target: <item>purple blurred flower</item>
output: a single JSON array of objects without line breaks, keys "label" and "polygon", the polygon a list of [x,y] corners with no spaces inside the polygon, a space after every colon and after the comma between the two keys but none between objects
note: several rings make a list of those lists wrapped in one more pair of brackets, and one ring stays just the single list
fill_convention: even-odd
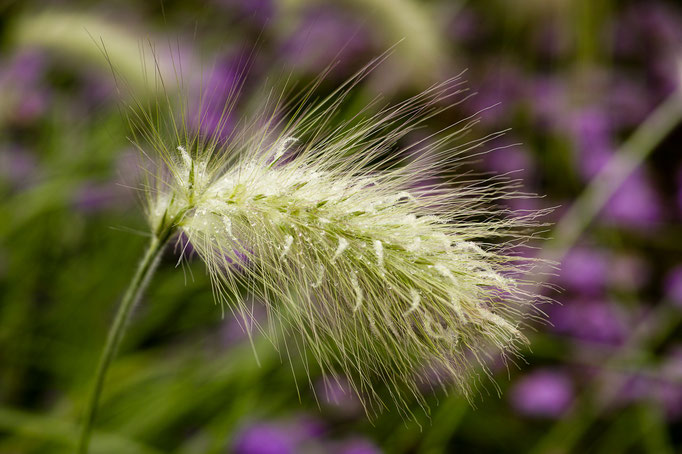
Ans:
[{"label": "purple blurred flower", "polygon": [[178,257],[182,256],[184,260],[190,260],[194,257],[195,249],[185,232],[181,232],[177,240],[174,245],[174,252]]},{"label": "purple blurred flower", "polygon": [[528,154],[528,152],[518,145],[512,145],[512,139],[506,137],[503,143],[494,142],[488,145],[493,148],[483,158],[484,165],[490,170],[498,174],[507,174],[511,173],[511,178],[519,178],[526,180],[530,178],[535,168],[534,163]]},{"label": "purple blurred flower", "polygon": [[288,422],[255,422],[243,428],[237,435],[232,445],[231,452],[235,454],[285,454],[302,452],[307,445],[314,445],[316,441],[325,431],[324,425],[318,421],[303,415]]},{"label": "purple blurred flower", "polygon": [[199,85],[201,92],[197,98],[199,104],[189,107],[193,113],[190,118],[190,126],[206,136],[217,139],[226,139],[232,133],[235,123],[231,110],[239,96],[244,80],[246,67],[248,63],[246,57],[237,55],[231,58],[216,62],[212,68],[203,77]]},{"label": "purple blurred flower", "polygon": [[615,75],[609,84],[607,99],[605,101],[606,110],[609,112],[609,117],[614,127],[632,127],[637,125],[643,121],[651,111],[653,107],[653,99],[647,88],[647,84],[643,81],[619,76]]},{"label": "purple blurred flower", "polygon": [[513,217],[523,217],[536,212],[546,207],[542,206],[541,200],[539,198],[531,196],[527,197],[523,197],[522,196],[511,198],[503,201],[504,204],[510,208],[509,215]]},{"label": "purple blurred flower", "polygon": [[41,116],[45,111],[48,104],[47,97],[47,91],[38,87],[29,89],[28,87],[22,93],[21,98],[13,112],[12,119],[15,123],[26,124],[31,123]]},{"label": "purple blurred flower", "polygon": [[[627,404],[651,397],[651,391],[652,381],[647,377],[640,374],[624,375],[620,373],[613,373],[608,371],[604,373],[610,379],[607,382],[607,386],[622,386],[622,390],[618,394],[617,404]],[[610,383],[612,381],[615,383]]]},{"label": "purple blurred flower", "polygon": [[643,61],[648,77],[647,84],[651,92],[659,98],[665,96],[674,90],[679,84],[679,74],[677,68],[677,62],[682,41],[682,16],[677,8],[666,2],[653,1],[635,3],[625,13],[622,20],[618,21],[616,29],[616,51],[622,55],[639,57]]},{"label": "purple blurred flower", "polygon": [[446,30],[449,37],[460,47],[464,44],[471,43],[477,40],[486,33],[485,26],[486,24],[472,8],[458,5],[455,13]]},{"label": "purple blurred flower", "polygon": [[637,290],[647,283],[650,276],[650,270],[647,262],[639,257],[631,255],[619,255],[611,258],[608,271],[608,279],[609,285],[622,289],[633,290]]},{"label": "purple blurred flower", "polygon": [[603,290],[607,277],[607,273],[609,268],[608,257],[606,253],[600,249],[580,247],[572,249],[565,257],[560,266],[560,273],[557,280],[560,284],[573,290],[576,290],[586,294],[595,294]]},{"label": "purple blurred flower", "polygon": [[114,101],[116,90],[115,84],[108,78],[103,78],[100,73],[93,71],[84,71],[81,90],[79,94],[81,104],[88,110],[95,110],[105,105]]},{"label": "purple blurred flower", "polygon": [[20,82],[26,85],[33,85],[39,83],[42,79],[45,69],[45,58],[43,54],[34,50],[17,53],[10,61],[7,67],[4,71],[0,79],[3,83],[9,80],[16,82]]},{"label": "purple blurred flower", "polygon": [[648,72],[649,84],[651,87],[652,94],[656,100],[661,100],[672,93],[679,88],[680,84],[679,59],[679,48],[671,54],[662,55],[649,62]]},{"label": "purple blurred flower", "polygon": [[325,422],[310,415],[302,415],[296,418],[296,427],[298,431],[303,439],[319,439],[325,435],[328,431],[328,427],[326,426]]},{"label": "purple blurred flower", "polygon": [[611,223],[620,224],[626,227],[646,228],[658,223],[661,219],[663,214],[659,198],[646,174],[640,169],[628,177],[605,206],[601,217]]},{"label": "purple blurred flower", "polygon": [[665,295],[672,303],[679,307],[682,307],[682,265],[679,265],[669,271],[665,278]]},{"label": "purple blurred flower", "polygon": [[[510,137],[506,137],[492,141],[487,145],[491,150],[482,156],[482,164],[485,169],[491,171],[497,175],[507,175],[513,179],[520,179],[524,187],[524,192],[533,193],[526,188],[532,180],[535,169],[535,164],[529,155],[527,151]],[[518,196],[504,200],[504,204],[511,208],[511,216],[524,216],[531,212],[540,208],[537,198]]]},{"label": "purple blurred flower", "polygon": [[315,386],[317,394],[322,397],[325,402],[336,411],[345,415],[353,415],[362,411],[362,406],[359,399],[350,385],[349,381],[344,377],[324,377]]},{"label": "purple blurred flower", "polygon": [[608,161],[612,156],[614,152],[612,141],[612,125],[610,120],[603,111],[596,109],[585,109],[574,114],[571,126],[571,130],[577,153],[576,156],[579,172],[587,179],[594,177]]},{"label": "purple blurred flower", "polygon": [[298,452],[297,447],[300,441],[297,435],[288,428],[284,426],[264,422],[251,425],[242,431],[237,436],[234,441],[231,452],[238,454],[294,454]]},{"label": "purple blurred flower", "polygon": [[[593,178],[614,156],[614,150],[612,141],[613,129],[612,119],[599,109],[586,109],[575,114],[572,124],[572,133],[577,151],[578,168],[585,179]],[[611,222],[628,226],[647,227],[660,220],[662,213],[658,197],[645,173],[640,169],[634,173],[618,188],[616,192],[606,205],[602,214],[603,218]]]},{"label": "purple blurred flower", "polygon": [[0,89],[5,97],[6,108],[9,121],[20,124],[26,124],[30,123],[43,114],[48,104],[49,95],[43,84],[43,74],[45,70],[45,64],[44,57],[41,53],[33,51],[25,51],[17,54],[10,60],[0,74]]},{"label": "purple blurred flower", "polygon": [[87,182],[79,188],[73,198],[73,205],[76,210],[87,214],[101,212],[116,208],[121,208],[127,205],[130,200],[129,194],[120,186],[113,183],[97,183]]},{"label": "purple blurred flower", "polygon": [[663,371],[665,376],[671,379],[675,380],[682,381],[682,344],[675,344],[669,351],[666,357],[663,367]]},{"label": "purple blurred flower", "polygon": [[227,347],[231,346],[248,338],[249,333],[253,334],[257,333],[258,326],[267,319],[267,314],[264,306],[259,302],[254,302],[249,306],[250,312],[247,314],[235,313],[222,322],[220,326],[220,339],[222,346]]},{"label": "purple blurred flower", "polygon": [[663,409],[668,420],[676,420],[682,416],[682,387],[680,383],[682,379],[682,350],[678,347],[665,359],[660,370],[653,374],[646,374],[636,373],[626,377],[622,390],[619,394],[618,404],[627,404],[644,400],[655,402]]},{"label": "purple blurred flower", "polygon": [[614,305],[599,301],[593,301],[573,300],[563,306],[556,306],[548,310],[551,323],[552,321],[554,331],[585,341],[616,345],[621,344],[626,338],[628,329],[624,315]]},{"label": "purple blurred flower", "polygon": [[543,129],[554,130],[562,130],[565,126],[568,109],[566,108],[567,102],[567,93],[565,80],[558,77],[548,76],[539,76],[534,79],[530,85],[530,95],[528,99],[531,104],[531,109],[535,117],[536,126]]},{"label": "purple blurred flower", "polygon": [[138,149],[131,148],[126,148],[117,152],[117,156],[115,164],[115,174],[120,178],[123,185],[130,186],[134,186],[139,183],[140,179],[144,173],[144,167],[141,163],[141,157]]},{"label": "purple blurred flower", "polygon": [[330,64],[339,61],[334,70],[334,74],[345,74],[359,61],[363,60],[362,56],[370,51],[370,38],[368,30],[362,26],[362,22],[348,12],[331,6],[327,5],[308,9],[303,15],[301,24],[288,40],[284,43],[282,52],[294,66],[309,72],[318,73]]},{"label": "purple blurred flower", "polygon": [[349,440],[342,443],[341,444],[338,449],[333,451],[334,453],[339,454],[381,454],[382,451],[373,443],[366,439],[357,438],[355,439]]},{"label": "purple blurred flower", "polygon": [[16,148],[0,149],[0,178],[9,182],[11,186],[17,189],[21,189],[30,185],[35,178],[38,168],[38,163],[34,155],[27,150],[14,147]]},{"label": "purple blurred flower", "polygon": [[520,99],[524,99],[527,86],[525,76],[520,69],[512,64],[500,64],[491,69],[487,69],[478,79],[478,83],[475,88],[478,94],[467,99],[464,105],[465,110],[471,115],[479,113],[483,123],[490,125],[501,125],[508,124],[508,117],[517,106]]},{"label": "purple blurred flower", "polygon": [[682,414],[682,385],[680,385],[680,377],[678,377],[676,381],[671,381],[665,380],[657,384],[653,384],[654,398],[664,410],[666,418],[669,420],[674,420],[679,419]]},{"label": "purple blurred flower", "polygon": [[557,418],[565,412],[573,400],[573,385],[568,376],[560,371],[548,369],[539,369],[520,378],[512,387],[510,395],[511,404],[516,411],[527,416]]},{"label": "purple blurred flower", "polygon": [[677,9],[667,2],[657,1],[648,1],[646,2],[636,2],[626,9],[621,18],[615,22],[615,50],[622,55],[640,54],[646,57],[652,53],[658,53],[677,49],[682,41],[682,17]]},{"label": "purple blurred flower", "polygon": [[665,410],[666,416],[671,420],[680,419],[682,416],[682,345],[677,344],[673,347],[666,357],[661,369],[661,374],[665,381],[665,386],[662,387],[658,397],[660,402]]},{"label": "purple blurred flower", "polygon": [[220,265],[230,267],[232,271],[237,272],[244,272],[246,267],[249,265],[249,256],[252,256],[253,254],[252,250],[246,249],[236,248],[232,251],[234,255],[223,254],[224,263]]}]

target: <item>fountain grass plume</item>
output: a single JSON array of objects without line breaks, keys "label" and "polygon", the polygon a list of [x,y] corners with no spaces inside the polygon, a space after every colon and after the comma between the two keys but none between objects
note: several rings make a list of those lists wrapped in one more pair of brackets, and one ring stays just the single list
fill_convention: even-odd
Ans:
[{"label": "fountain grass plume", "polygon": [[[408,134],[462,100],[465,89],[460,77],[444,81],[409,99],[369,114],[369,108],[345,121],[337,121],[340,108],[353,87],[378,63],[378,59],[322,101],[312,102],[310,88],[287,106],[271,93],[258,115],[237,125],[226,140],[218,134],[197,134],[188,124],[188,113],[176,111],[178,104],[165,100],[169,112],[153,117],[138,110],[133,122],[150,171],[145,187],[147,219],[153,232],[181,231],[205,263],[217,301],[240,315],[252,318],[239,289],[245,287],[266,305],[270,322],[259,330],[312,356],[326,375],[344,374],[364,403],[382,403],[375,384],[382,383],[401,408],[412,395],[421,401],[418,378],[430,369],[456,383],[466,396],[471,391],[471,374],[492,354],[513,355],[527,340],[520,330],[521,315],[535,299],[524,290],[524,278],[533,264],[510,253],[510,244],[522,239],[537,214],[511,216],[495,206],[498,200],[516,195],[514,182],[497,176],[469,183],[456,175],[463,162],[488,141],[490,136],[461,145],[463,137],[477,120],[472,116],[409,145],[400,146]],[[221,118],[225,119],[235,102],[231,97]]]},{"label": "fountain grass plume", "polygon": [[[216,300],[272,340],[290,357],[294,350],[317,364],[325,376],[345,376],[371,416],[391,399],[407,417],[412,399],[425,406],[420,384],[427,375],[458,386],[468,398],[476,380],[472,380],[493,356],[512,357],[527,340],[519,328],[537,297],[528,291],[525,280],[535,264],[512,253],[512,247],[524,242],[539,213],[511,215],[498,207],[498,200],[518,196],[516,182],[502,177],[477,177],[462,171],[462,165],[497,134],[467,142],[463,139],[477,120],[471,116],[409,143],[407,136],[466,98],[466,87],[459,76],[438,84],[398,104],[379,108],[379,98],[356,114],[342,117],[341,110],[353,88],[383,60],[379,57],[321,101],[312,98],[324,74],[285,102],[284,90],[266,90],[261,110],[227,129],[244,79],[243,72],[230,89],[219,120],[211,132],[205,129],[209,112],[202,107],[222,93],[203,92],[196,109],[187,93],[175,97],[158,70],[154,91],[163,93],[157,101],[134,99],[128,114],[134,141],[141,151],[143,176],[142,193],[152,241],[121,303],[98,368],[78,451],[86,452],[106,372],[125,329],[127,318],[154,271],[166,243],[177,237],[183,259],[189,243],[205,263]],[[260,326],[242,297],[244,287],[267,306],[268,322]],[[183,79],[177,76],[176,85],[185,93]]]}]

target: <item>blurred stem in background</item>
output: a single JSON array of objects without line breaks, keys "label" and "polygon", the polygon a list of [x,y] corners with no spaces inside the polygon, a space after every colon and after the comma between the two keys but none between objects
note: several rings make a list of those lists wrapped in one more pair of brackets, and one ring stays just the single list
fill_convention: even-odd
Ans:
[{"label": "blurred stem in background", "polygon": [[87,403],[83,428],[80,439],[77,452],[81,454],[87,454],[91,432],[106,374],[124,334],[129,316],[133,308],[139,300],[153,274],[158,266],[159,260],[168,241],[175,231],[172,227],[153,237],[145,254],[140,262],[120,304],[114,320],[109,329],[105,346],[102,352],[96,372],[92,393]]},{"label": "blurred stem in background", "polygon": [[605,46],[603,41],[610,38],[610,34],[604,33],[605,27],[608,27],[607,20],[611,12],[611,8],[610,1],[606,0],[595,2],[592,0],[580,0],[576,3],[573,13],[576,17],[571,21],[577,25],[575,30],[576,36],[576,52],[575,61],[579,70],[596,67],[600,66],[609,55],[603,50],[611,47],[613,43],[609,43]]},{"label": "blurred stem in background", "polygon": [[591,181],[586,188],[561,218],[552,232],[552,238],[543,249],[540,257],[552,261],[560,261],[577,242],[581,235],[623,183],[644,161],[665,138],[682,120],[682,92],[678,88],[666,98],[648,117],[622,146],[619,152],[615,154]]},{"label": "blurred stem in background", "polygon": [[[553,232],[553,239],[543,250],[541,256],[552,261],[560,261],[577,242],[584,231],[622,184],[644,161],[659,144],[682,120],[682,93],[679,88],[665,99],[649,116],[623,145],[620,150],[601,170],[560,220]],[[600,408],[595,408],[589,398],[604,388],[602,374],[628,357],[633,349],[641,348],[647,335],[654,338],[648,342],[648,349],[655,349],[656,345],[678,326],[680,318],[675,309],[671,309],[670,304],[660,303],[652,313],[637,327],[623,347],[610,358],[601,368],[601,372],[585,392],[585,396],[574,404],[568,415],[554,425],[534,448],[532,452],[538,454],[572,452],[575,444],[613,399],[622,390],[622,383],[611,387],[601,396],[603,402]],[[656,332],[650,333],[652,327],[656,327]]]},{"label": "blurred stem in background", "polygon": [[350,6],[356,8],[376,24],[381,24],[385,42],[389,47],[399,43],[395,50],[400,61],[398,64],[403,78],[400,83],[405,84],[408,80],[412,81],[416,80],[422,85],[427,86],[441,79],[443,73],[442,62],[446,61],[444,46],[433,24],[435,12],[426,5],[417,3],[412,0],[343,0]]},{"label": "blurred stem in background", "polygon": [[[376,80],[374,84],[381,87],[382,96],[414,84],[424,89],[442,80],[449,68],[444,67],[444,62],[448,61],[447,52],[455,52],[453,43],[447,43],[438,33],[439,27],[433,27],[439,20],[439,13],[431,4],[412,0],[343,0],[336,2],[325,0],[286,0],[279,4],[287,17],[300,19],[305,8],[313,5],[327,7],[341,6],[353,11],[363,19],[362,25],[370,29],[374,38],[378,39],[385,49],[394,49],[388,61],[377,67],[373,76]],[[350,43],[351,36],[360,30],[350,30],[346,46]],[[454,2],[452,6],[461,7],[460,2]]]},{"label": "blurred stem in background", "polygon": [[[134,91],[137,96],[149,96],[162,87],[150,83],[160,74],[165,81],[175,81],[172,65],[162,63],[157,55],[158,49],[152,38],[125,27],[113,24],[93,14],[66,12],[51,10],[36,14],[30,14],[17,20],[12,31],[13,40],[20,46],[37,46],[57,51],[79,62],[84,61],[100,66],[107,71],[113,68]],[[144,47],[140,44],[148,41],[150,52],[142,52]]]}]

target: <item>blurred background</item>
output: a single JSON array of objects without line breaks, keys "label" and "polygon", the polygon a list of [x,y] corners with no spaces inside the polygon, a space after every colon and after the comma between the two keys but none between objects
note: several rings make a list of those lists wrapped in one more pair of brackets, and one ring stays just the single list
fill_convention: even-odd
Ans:
[{"label": "blurred background", "polygon": [[392,409],[370,422],[342,380],[327,384],[312,370],[309,386],[305,368],[282,357],[267,341],[256,337],[251,344],[236,321],[214,304],[201,261],[190,262],[193,277],[174,267],[178,256],[170,248],[131,324],[108,378],[96,424],[92,453],[334,453],[338,454],[496,452],[570,453],[682,453],[682,167],[679,88],[682,41],[682,3],[669,1],[506,0],[231,0],[142,2],[108,1],[0,1],[0,453],[72,453],[96,362],[117,304],[145,245],[145,224],[136,192],[126,185],[137,178],[136,157],[112,72],[96,43],[104,43],[111,62],[143,99],[146,93],[139,49],[156,43],[160,68],[173,68],[169,54],[181,55],[183,79],[190,85],[202,81],[219,94],[206,106],[219,114],[229,89],[240,83],[245,60],[250,63],[234,115],[258,98],[263,81],[291,73],[292,80],[304,85],[336,62],[319,91],[328,93],[373,58],[400,41],[388,59],[353,91],[350,105],[363,106],[379,94],[396,102],[463,71],[472,95],[429,125],[433,130],[481,112],[470,139],[507,129],[472,166],[483,172],[509,173],[523,179],[523,190],[545,197],[506,201],[515,211],[559,207],[544,220],[553,223],[538,253],[562,262],[547,294],[558,302],[545,308],[550,322],[527,329],[532,346],[512,368],[493,367],[498,390],[489,382],[471,404],[453,392],[427,391],[431,415],[416,411],[417,422],[405,421]]}]

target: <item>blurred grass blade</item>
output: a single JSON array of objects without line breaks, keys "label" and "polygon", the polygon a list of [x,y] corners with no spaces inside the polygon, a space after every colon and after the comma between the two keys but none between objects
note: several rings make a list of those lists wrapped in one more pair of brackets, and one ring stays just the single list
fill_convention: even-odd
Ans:
[{"label": "blurred grass blade", "polygon": [[[58,445],[68,448],[75,448],[74,440],[77,438],[78,426],[60,417],[39,416],[26,412],[6,407],[0,407],[0,429],[15,436],[27,438],[36,441],[41,441],[47,444]],[[117,452],[131,454],[161,454],[157,450],[121,436],[102,432],[94,432],[92,453],[108,453]]]},{"label": "blurred grass blade", "polygon": [[[160,59],[152,39],[142,33],[136,34],[134,29],[117,25],[110,20],[87,13],[65,12],[52,10],[36,14],[29,14],[17,20],[10,35],[18,46],[34,46],[43,47],[66,55],[77,61],[88,61],[108,72],[113,67],[138,96],[162,88],[149,82],[158,79],[157,72],[161,71],[161,75],[166,84],[165,91],[173,90],[171,84],[176,81],[172,62]],[[142,43],[149,40],[149,47],[153,50],[141,53]]]},{"label": "blurred grass blade", "polygon": [[637,129],[621,148],[592,180],[587,187],[557,224],[552,234],[553,239],[543,248],[542,258],[551,261],[560,261],[577,241],[581,235],[623,183],[645,160],[661,142],[682,121],[682,94],[679,89],[667,97]]}]

